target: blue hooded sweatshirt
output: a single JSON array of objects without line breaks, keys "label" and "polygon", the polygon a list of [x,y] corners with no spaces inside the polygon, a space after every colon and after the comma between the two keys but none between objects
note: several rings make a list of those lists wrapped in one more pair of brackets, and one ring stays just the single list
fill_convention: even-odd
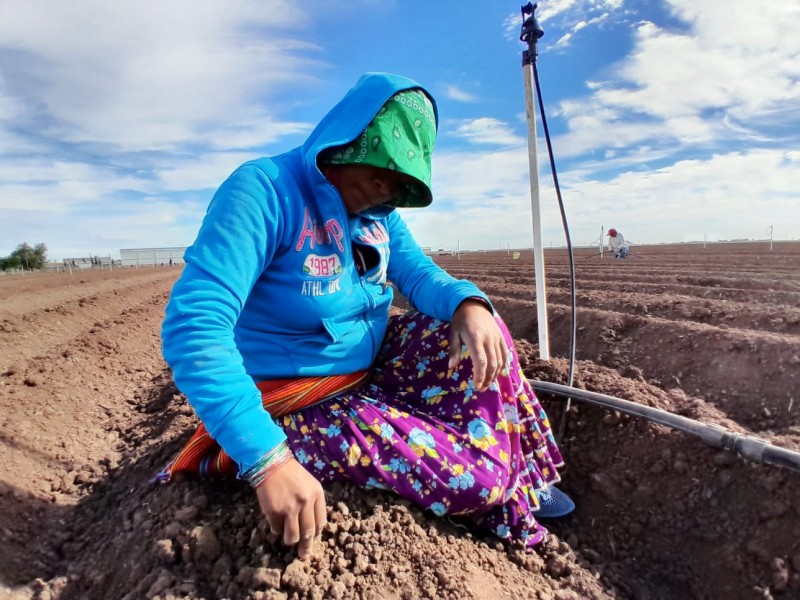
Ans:
[{"label": "blue hooded sweatshirt", "polygon": [[[454,279],[425,256],[396,210],[381,206],[365,214],[349,215],[337,190],[321,175],[316,159],[321,150],[350,142],[359,136],[383,104],[397,92],[423,86],[405,77],[378,73],[364,75],[350,92],[326,115],[303,145],[278,156],[251,161],[238,168],[215,193],[194,244],[185,253],[186,267],[172,290],[162,330],[163,353],[177,383],[212,436],[244,472],[287,437],[264,409],[255,382],[269,379],[352,373],[370,367],[382,344],[393,294],[389,279],[416,309],[441,320],[450,320],[458,305],[468,297],[487,298],[471,282]],[[354,243],[378,258],[370,269],[359,275],[354,262]]]}]

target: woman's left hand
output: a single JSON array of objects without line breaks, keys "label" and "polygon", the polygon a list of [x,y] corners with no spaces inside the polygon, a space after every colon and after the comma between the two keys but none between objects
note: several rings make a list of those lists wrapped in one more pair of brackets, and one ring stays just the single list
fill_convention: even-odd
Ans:
[{"label": "woman's left hand", "polygon": [[466,345],[473,364],[473,376],[474,388],[479,391],[485,390],[500,374],[506,367],[508,349],[501,331],[492,313],[483,301],[472,299],[466,299],[458,306],[451,321],[449,360],[449,368],[453,369],[461,362],[461,345]]}]

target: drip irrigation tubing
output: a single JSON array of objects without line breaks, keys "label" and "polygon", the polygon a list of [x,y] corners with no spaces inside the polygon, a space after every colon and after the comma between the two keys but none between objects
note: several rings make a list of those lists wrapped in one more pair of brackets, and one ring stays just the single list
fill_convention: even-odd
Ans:
[{"label": "drip irrigation tubing", "polygon": [[800,453],[774,445],[762,439],[737,433],[714,424],[707,424],[662,410],[615,397],[568,386],[536,380],[528,380],[534,390],[583,401],[622,413],[646,419],[653,422],[700,438],[709,446],[731,451],[742,457],[756,462],[773,465],[800,473]]}]

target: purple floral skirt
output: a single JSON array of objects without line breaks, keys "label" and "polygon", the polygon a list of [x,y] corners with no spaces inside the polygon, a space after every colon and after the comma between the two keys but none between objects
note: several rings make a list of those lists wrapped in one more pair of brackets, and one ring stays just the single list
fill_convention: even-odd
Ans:
[{"label": "purple floral skirt", "polygon": [[511,337],[500,317],[496,317],[510,350],[509,367],[484,393],[475,391],[471,377],[472,364],[464,348],[462,361],[455,370],[448,369],[449,324],[415,311],[392,317],[370,380],[353,390],[279,419],[295,457],[323,483],[346,479],[364,487],[390,490],[438,515],[468,515],[477,527],[507,540],[520,539],[529,547],[543,541],[547,532],[534,518],[539,507],[535,492],[560,480],[556,469],[564,464],[550,429],[549,421],[521,370]]}]

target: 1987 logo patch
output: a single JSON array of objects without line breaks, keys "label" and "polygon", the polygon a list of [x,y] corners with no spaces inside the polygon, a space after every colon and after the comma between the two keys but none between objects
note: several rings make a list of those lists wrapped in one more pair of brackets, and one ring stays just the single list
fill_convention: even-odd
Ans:
[{"label": "1987 logo patch", "polygon": [[313,277],[323,278],[336,276],[342,274],[342,266],[340,258],[337,254],[325,256],[321,256],[314,254],[310,254],[304,259],[303,270],[304,274]]}]

